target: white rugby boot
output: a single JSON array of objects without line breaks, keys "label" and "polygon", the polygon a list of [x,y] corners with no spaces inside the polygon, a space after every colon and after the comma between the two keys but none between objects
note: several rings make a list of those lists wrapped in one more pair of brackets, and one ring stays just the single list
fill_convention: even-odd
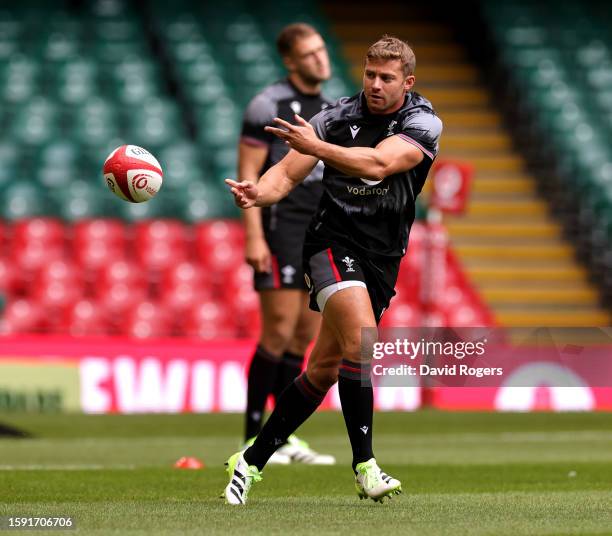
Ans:
[{"label": "white rugby boot", "polygon": [[288,458],[293,463],[300,463],[314,465],[333,465],[337,462],[333,455],[325,454],[321,454],[311,449],[307,442],[303,441],[294,435],[290,435],[287,440],[287,443],[278,448],[275,454]]},{"label": "white rugby boot", "polygon": [[402,493],[401,485],[400,481],[384,473],[377,465],[375,458],[371,458],[370,460],[357,464],[356,469],[355,486],[360,499],[365,499],[369,498],[377,502],[382,502],[385,497],[391,499],[393,495]]},{"label": "white rugby boot", "polygon": [[254,482],[258,482],[262,480],[261,472],[253,465],[249,466],[245,460],[243,454],[243,450],[231,456],[225,464],[229,477],[229,482],[225,489],[223,494],[226,504],[235,505],[243,505],[247,502],[249,490]]}]

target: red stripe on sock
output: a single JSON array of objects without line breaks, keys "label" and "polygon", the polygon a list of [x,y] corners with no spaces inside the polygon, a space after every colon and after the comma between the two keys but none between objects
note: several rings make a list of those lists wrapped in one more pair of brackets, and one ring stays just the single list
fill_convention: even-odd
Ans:
[{"label": "red stripe on sock", "polygon": [[328,257],[336,282],[338,282],[342,281],[342,278],[333,258],[333,256],[331,248],[328,248],[327,251]]},{"label": "red stripe on sock", "polygon": [[312,397],[316,399],[320,399],[321,398],[321,394],[314,391],[313,390],[308,384],[306,379],[304,378],[304,374],[299,375],[299,379],[301,383],[304,388],[310,395]]},{"label": "red stripe on sock", "polygon": [[341,364],[340,368],[346,370],[353,372],[360,372],[363,370],[360,368],[353,367],[343,364]]}]

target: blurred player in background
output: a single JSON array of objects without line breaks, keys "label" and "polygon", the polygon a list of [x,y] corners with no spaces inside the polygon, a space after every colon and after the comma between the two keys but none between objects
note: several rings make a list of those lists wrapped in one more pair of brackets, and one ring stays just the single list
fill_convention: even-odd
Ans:
[{"label": "blurred player in background", "polygon": [[288,143],[293,150],[262,177],[258,184],[228,181],[239,207],[265,206],[278,202],[302,181],[321,160],[325,163],[323,182],[324,194],[306,234],[303,256],[312,309],[322,312],[322,326],[306,370],[280,395],[274,410],[252,446],[228,459],[230,481],[225,490],[226,501],[231,504],[245,504],[252,483],[262,478],[260,473],[276,447],[314,412],[331,386],[337,382],[345,422],[352,449],[356,488],[360,497],[379,501],[401,491],[401,482],[380,470],[373,453],[373,394],[370,372],[371,353],[360,349],[370,348],[376,339],[376,328],[393,295],[401,258],[406,253],[409,231],[415,216],[415,204],[437,152],[442,126],[429,101],[411,90],[414,84],[415,56],[410,47],[399,39],[385,36],[369,48],[366,56],[362,93],[341,99],[315,116],[310,123],[296,115],[296,125],[276,118],[277,128],[266,129]]},{"label": "blurred player in background", "polygon": [[[305,231],[315,211],[322,193],[322,166],[318,166],[285,198],[263,209],[257,208],[244,212],[246,239],[246,260],[255,270],[255,289],[259,292],[262,323],[262,332],[248,371],[248,388],[245,421],[245,445],[250,445],[260,431],[266,402],[271,393],[276,398],[301,373],[305,352],[320,326],[319,316],[309,309],[302,268],[302,250]],[[278,36],[277,46],[289,75],[285,78],[269,86],[252,99],[244,115],[238,161],[238,175],[240,179],[256,183],[262,174],[286,155],[290,147],[283,141],[264,128],[272,125],[276,116],[292,122],[296,113],[308,119],[321,111],[327,102],[321,94],[321,84],[330,77],[330,64],[325,44],[318,32],[310,25],[299,23],[286,26]],[[298,462],[316,464],[334,464],[333,456],[318,454],[294,435],[290,435],[269,461],[273,463]]]}]

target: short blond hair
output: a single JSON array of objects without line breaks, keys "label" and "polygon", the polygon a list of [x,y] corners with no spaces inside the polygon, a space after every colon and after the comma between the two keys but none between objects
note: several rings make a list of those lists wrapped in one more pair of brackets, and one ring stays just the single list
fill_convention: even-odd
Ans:
[{"label": "short blond hair", "polygon": [[399,60],[402,65],[404,76],[413,75],[416,67],[416,57],[411,47],[404,41],[392,36],[387,35],[383,35],[379,40],[370,46],[366,54],[366,60]]}]

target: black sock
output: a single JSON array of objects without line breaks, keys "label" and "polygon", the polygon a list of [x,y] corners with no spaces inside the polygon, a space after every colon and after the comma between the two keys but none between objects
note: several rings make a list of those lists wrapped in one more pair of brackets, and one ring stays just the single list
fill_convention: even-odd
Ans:
[{"label": "black sock", "polygon": [[273,389],[273,393],[276,400],[278,400],[282,392],[299,376],[302,371],[304,356],[292,353],[287,351],[283,355],[278,367],[278,370],[275,384]]},{"label": "black sock", "polygon": [[254,444],[245,451],[244,457],[248,464],[257,466],[261,471],[269,459],[279,446],[286,442],[287,438],[317,409],[326,394],[319,390],[311,384],[304,372],[293,381],[283,392],[277,401],[275,408],[258,435]]},{"label": "black sock", "polygon": [[262,347],[258,345],[253,356],[248,372],[247,405],[245,416],[245,441],[257,435],[260,431],[266,402],[269,395],[272,391],[277,375],[280,358],[273,355],[268,352]]},{"label": "black sock", "polygon": [[368,460],[373,457],[372,442],[373,412],[373,391],[370,376],[370,364],[363,364],[343,359],[340,368],[338,386],[342,410],[348,433],[353,453],[353,459],[352,466],[354,470],[357,464]]}]

